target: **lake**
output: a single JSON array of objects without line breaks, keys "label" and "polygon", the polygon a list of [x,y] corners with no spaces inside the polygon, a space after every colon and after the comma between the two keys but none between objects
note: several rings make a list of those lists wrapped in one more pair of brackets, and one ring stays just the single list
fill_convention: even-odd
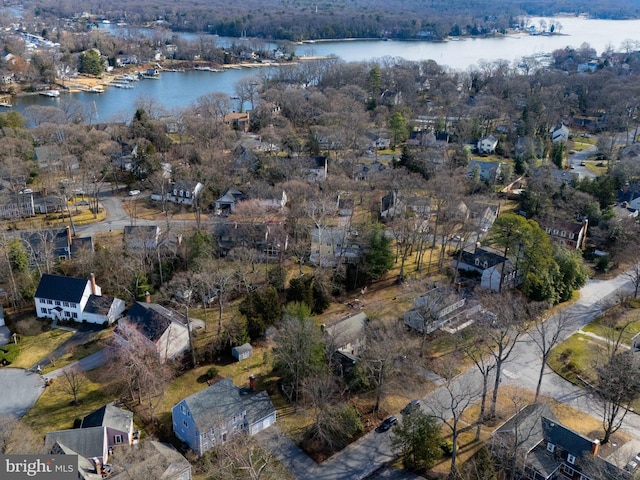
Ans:
[{"label": "lake", "polygon": [[[301,56],[318,56],[335,55],[346,61],[366,61],[386,57],[401,57],[407,60],[414,61],[430,59],[456,70],[465,70],[476,65],[481,61],[507,60],[513,62],[530,55],[545,53],[568,46],[577,48],[586,42],[600,54],[610,46],[617,51],[622,50],[622,43],[627,40],[640,41],[640,20],[590,20],[574,17],[552,19],[561,24],[560,35],[511,35],[501,38],[482,38],[434,43],[421,41],[381,41],[347,40],[301,44],[296,47],[296,55]],[[70,100],[81,102],[93,123],[121,120],[129,121],[135,110],[135,101],[141,98],[151,99],[169,111],[176,111],[194,103],[198,97],[211,92],[222,92],[232,96],[234,84],[241,78],[260,74],[260,68],[231,69],[220,72],[195,71],[181,72],[163,72],[158,80],[140,80],[133,89],[109,88],[102,94],[83,93],[63,94],[58,99],[39,96],[22,97],[17,99],[15,108],[22,113],[29,105],[62,105]],[[219,46],[242,40],[222,37],[214,37]],[[539,26],[541,19],[550,24],[551,19],[531,18],[531,25]],[[111,25],[110,30],[119,28]]]}]

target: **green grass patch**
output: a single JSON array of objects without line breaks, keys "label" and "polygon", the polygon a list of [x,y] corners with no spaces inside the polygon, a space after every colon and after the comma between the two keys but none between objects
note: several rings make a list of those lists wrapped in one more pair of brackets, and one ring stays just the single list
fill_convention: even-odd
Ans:
[{"label": "green grass patch", "polygon": [[20,352],[19,346],[13,343],[10,343],[0,348],[0,365],[10,365],[14,363]]},{"label": "green grass patch", "polygon": [[57,329],[54,329],[47,332],[43,332],[38,335],[32,336],[18,336],[18,345],[20,352],[16,360],[11,366],[23,368],[30,368],[43,358],[45,358],[74,334],[74,333]]},{"label": "green grass patch", "polygon": [[45,374],[49,372],[63,367],[79,360],[107,347],[110,343],[113,336],[113,329],[102,330],[98,335],[88,342],[73,349],[67,352],[55,360],[55,365],[51,364],[42,370]]},{"label": "green grass patch", "polygon": [[579,384],[583,383],[581,379],[592,382],[597,378],[593,367],[603,346],[597,340],[581,334],[574,334],[552,350],[548,363],[551,369],[572,383]]},{"label": "green grass patch", "polygon": [[89,371],[87,383],[82,388],[79,395],[80,405],[76,406],[71,405],[73,398],[62,387],[65,378],[55,378],[51,386],[46,388],[43,394],[30,411],[23,417],[23,421],[33,429],[35,433],[44,436],[47,432],[73,428],[74,420],[85,416],[105,404],[116,399],[105,392],[105,385],[94,381],[97,375]]},{"label": "green grass patch", "polygon": [[[604,338],[608,338],[617,339],[619,335],[619,331],[625,322],[623,319],[619,318],[612,325],[611,320],[600,317],[599,318],[585,326],[582,330],[595,334]],[[631,340],[640,330],[640,312],[638,312],[638,318],[630,323],[623,333],[621,338],[623,343],[631,346]]]},{"label": "green grass patch", "polygon": [[585,162],[585,166],[587,170],[593,173],[598,176],[607,173],[607,160],[599,160],[597,161],[589,161]]}]

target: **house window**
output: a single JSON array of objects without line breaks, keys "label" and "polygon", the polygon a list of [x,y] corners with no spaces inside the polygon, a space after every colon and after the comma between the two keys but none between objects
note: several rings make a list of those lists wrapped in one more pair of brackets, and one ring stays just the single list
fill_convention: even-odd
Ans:
[{"label": "house window", "polygon": [[590,480],[589,478],[584,475],[581,474],[580,476],[580,480]]},{"label": "house window", "polygon": [[483,264],[483,268],[486,269],[488,268],[488,263],[486,260]]},{"label": "house window", "polygon": [[569,237],[570,239],[574,239],[575,238],[575,234],[574,233],[570,233]]},{"label": "house window", "polygon": [[569,464],[574,465],[575,461],[575,456],[568,454],[567,461]]},{"label": "house window", "polygon": [[65,317],[70,317],[71,314],[69,313],[71,312],[65,311],[64,314]]},{"label": "house window", "polygon": [[547,444],[547,451],[553,453],[555,449],[555,445],[553,443],[549,442]]},{"label": "house window", "polygon": [[185,420],[183,420],[183,423],[184,427],[188,427],[188,422]]},{"label": "house window", "polygon": [[180,405],[180,410],[182,414],[185,414],[186,413],[186,409],[184,405]]},{"label": "house window", "polygon": [[480,260],[481,259],[477,258],[475,260],[475,265],[478,266],[479,266],[480,262]]},{"label": "house window", "polygon": [[51,300],[46,300],[46,303],[50,305],[53,305],[53,301]]},{"label": "house window", "polygon": [[55,305],[57,306],[61,306],[61,301],[55,301]]},{"label": "house window", "polygon": [[114,443],[117,444],[121,444],[122,442],[122,435],[114,435]]},{"label": "house window", "polygon": [[74,303],[70,303],[70,307],[72,308],[76,308],[78,306]]},{"label": "house window", "polygon": [[567,474],[568,476],[573,477],[575,470],[572,468],[563,463],[561,469],[562,467],[563,472]]},{"label": "house window", "polygon": [[69,302],[63,302],[63,306],[65,307],[69,307]]},{"label": "house window", "polygon": [[78,316],[77,312],[72,312],[72,315],[75,320],[76,318],[77,320]]},{"label": "house window", "polygon": [[46,314],[48,313],[48,309],[44,307],[41,308],[41,313]]},{"label": "house window", "polygon": [[556,229],[553,230],[553,235],[558,235],[558,230]]}]

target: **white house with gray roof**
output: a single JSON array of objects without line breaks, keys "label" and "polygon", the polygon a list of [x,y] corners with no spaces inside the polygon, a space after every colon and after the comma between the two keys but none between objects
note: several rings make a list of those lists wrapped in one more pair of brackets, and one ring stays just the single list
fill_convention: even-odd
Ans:
[{"label": "white house with gray roof", "polygon": [[196,453],[200,456],[216,445],[224,442],[237,432],[245,432],[252,436],[276,422],[276,411],[266,391],[255,393],[254,388],[240,388],[234,385],[231,378],[226,378],[186,398],[173,407],[172,412],[173,430],[176,437],[184,442]]}]

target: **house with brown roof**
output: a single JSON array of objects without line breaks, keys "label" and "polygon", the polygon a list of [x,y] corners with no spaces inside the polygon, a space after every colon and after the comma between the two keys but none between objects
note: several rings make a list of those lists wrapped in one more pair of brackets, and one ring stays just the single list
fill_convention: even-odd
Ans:
[{"label": "house with brown roof", "polygon": [[584,250],[586,243],[586,239],[588,224],[586,217],[581,223],[558,220],[539,221],[539,224],[546,232],[550,236],[551,242],[568,249],[577,249]]}]

